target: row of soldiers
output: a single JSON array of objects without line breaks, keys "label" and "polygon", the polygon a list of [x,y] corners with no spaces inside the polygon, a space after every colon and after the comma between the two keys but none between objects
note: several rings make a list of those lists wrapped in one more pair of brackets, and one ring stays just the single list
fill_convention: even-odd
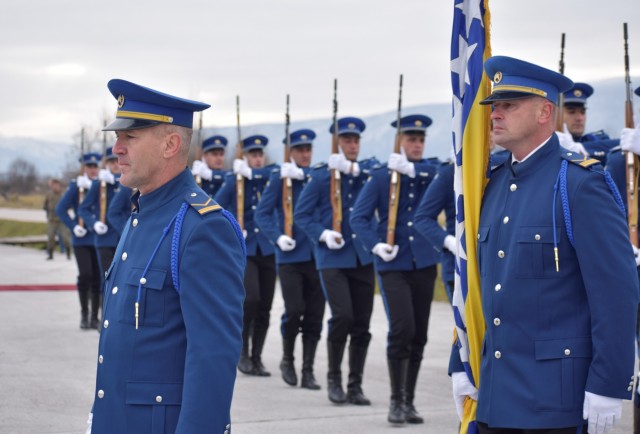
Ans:
[{"label": "row of soldiers", "polygon": [[[232,172],[224,169],[227,138],[217,135],[202,142],[203,159],[194,161],[191,173],[202,179],[202,189],[223,207],[238,216],[237,182],[240,178],[244,184],[242,227],[247,249],[242,351],[237,370],[247,375],[270,376],[260,359],[267,334],[277,275],[280,280],[285,307],[281,322],[283,356],[279,367],[284,381],[293,386],[299,384],[293,356],[297,335],[302,334],[301,387],[313,390],[321,389],[313,373],[316,348],[320,339],[326,302],[332,311],[328,324],[328,395],[330,402],[370,405],[362,389],[363,373],[370,339],[369,326],[373,305],[374,281],[377,277],[388,320],[387,355],[391,392],[388,421],[395,424],[424,422],[413,404],[417,379],[426,342],[430,308],[437,274],[436,263],[442,262],[442,278],[450,301],[454,285],[455,205],[453,186],[454,163],[423,158],[426,130],[432,122],[426,115],[409,115],[390,124],[399,132],[400,151],[390,154],[386,165],[373,158],[358,161],[360,140],[366,127],[361,118],[343,117],[329,128],[337,134],[339,152],[330,155],[328,162],[311,166],[314,132],[308,129],[294,131],[284,141],[289,143],[291,160],[280,165],[265,165],[265,149],[269,138],[258,134],[242,140],[243,159],[234,159]],[[111,264],[118,241],[131,209],[131,190],[118,184],[118,158],[108,150],[105,157],[108,166],[99,171],[100,154],[84,154],[85,173],[72,182],[56,210],[73,234],[73,245],[79,268],[78,289],[81,306],[81,328],[99,328],[100,280]],[[558,136],[565,147],[586,152],[605,163],[608,152],[619,144],[601,131],[585,135],[586,101],[594,90],[586,83],[578,83],[565,94],[564,117],[567,129]],[[386,242],[389,220],[389,184],[394,171],[400,176],[400,192],[393,245]],[[339,230],[333,225],[330,182],[336,171],[340,173],[341,219]],[[294,211],[292,235],[286,235],[283,200],[291,199]],[[348,341],[348,374],[345,394],[341,365]],[[490,165],[500,164],[510,153],[496,148]],[[100,197],[106,188],[107,202],[106,218],[100,219]],[[291,182],[291,198],[283,197],[283,183]],[[447,227],[441,227],[437,218],[444,211]]]}]

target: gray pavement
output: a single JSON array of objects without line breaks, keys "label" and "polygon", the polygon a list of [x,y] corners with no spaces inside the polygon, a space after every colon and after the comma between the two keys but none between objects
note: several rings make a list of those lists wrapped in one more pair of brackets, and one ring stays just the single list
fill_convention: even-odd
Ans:
[{"label": "gray pavement", "polygon": [[46,214],[44,210],[40,209],[28,209],[8,208],[0,207],[0,219],[20,221],[27,222],[46,223]]},{"label": "gray pavement", "polygon": [[[278,367],[281,351],[278,322],[284,309],[278,287],[272,311],[271,324],[263,357],[265,365],[274,374],[267,379],[238,374],[232,408],[233,434],[303,433],[307,434],[338,433],[387,433],[400,431],[404,433],[455,433],[457,426],[457,418],[452,402],[449,378],[446,373],[453,324],[449,306],[445,303],[433,302],[428,342],[418,383],[415,404],[426,420],[426,424],[393,428],[386,421],[389,392],[385,352],[386,321],[380,297],[376,297],[371,327],[372,340],[365,369],[364,390],[373,403],[371,407],[341,406],[331,404],[326,397],[326,347],[323,339],[317,354],[316,375],[323,387],[319,392],[286,385],[280,378]],[[82,434],[93,397],[98,336],[94,331],[79,330],[79,307],[75,291],[0,291],[0,434]],[[27,284],[43,281],[70,285],[75,279],[75,262],[59,256],[53,261],[45,261],[42,252],[19,247],[0,246],[0,284]],[[625,401],[622,422],[611,432],[618,434],[631,432],[631,404]],[[296,367],[300,368],[300,346],[296,350]]]}]

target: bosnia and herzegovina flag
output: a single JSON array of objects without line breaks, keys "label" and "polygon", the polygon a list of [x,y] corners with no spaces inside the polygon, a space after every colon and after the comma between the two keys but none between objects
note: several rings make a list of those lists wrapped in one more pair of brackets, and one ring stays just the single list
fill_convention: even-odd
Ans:
[{"label": "bosnia and herzegovina flag", "polygon": [[[487,182],[487,168],[489,153],[490,107],[477,104],[491,93],[491,83],[484,73],[483,66],[485,60],[491,56],[490,41],[490,15],[487,0],[454,0],[454,14],[451,45],[451,74],[453,97],[453,144],[456,157],[454,184],[456,203],[456,238],[458,242],[458,251],[456,257],[456,273],[453,306],[457,339],[461,359],[470,380],[478,388],[480,384],[480,367],[482,346],[485,330],[485,325],[482,311],[479,273],[476,255],[476,245],[482,196]],[[477,402],[467,398],[464,407],[464,413],[460,433],[478,433],[475,421]]]}]

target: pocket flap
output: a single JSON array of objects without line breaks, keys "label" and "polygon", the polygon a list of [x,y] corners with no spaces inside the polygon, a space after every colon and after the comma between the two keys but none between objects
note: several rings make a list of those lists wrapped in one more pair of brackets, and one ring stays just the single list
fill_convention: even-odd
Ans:
[{"label": "pocket flap", "polygon": [[545,360],[567,358],[590,358],[592,355],[592,344],[590,338],[565,338],[563,339],[537,340],[535,343],[535,350],[536,360]]},{"label": "pocket flap", "polygon": [[[553,235],[553,227],[520,227],[517,232],[517,242],[522,243],[553,243],[554,238]],[[560,244],[561,238],[561,227],[556,227],[556,236],[558,244]]]},{"label": "pocket flap", "polygon": [[477,238],[479,242],[485,242],[487,239],[489,232],[490,226],[479,227]]},{"label": "pocket flap", "polygon": [[[167,273],[166,270],[156,269],[149,268],[145,277],[146,280],[142,287],[159,290],[163,288],[165,279]],[[127,279],[127,284],[137,287],[143,274],[144,269],[140,267],[134,267],[131,271]]]},{"label": "pocket flap", "polygon": [[139,382],[128,382],[126,386],[126,404],[141,405],[181,405],[183,384],[181,383],[161,383]]}]

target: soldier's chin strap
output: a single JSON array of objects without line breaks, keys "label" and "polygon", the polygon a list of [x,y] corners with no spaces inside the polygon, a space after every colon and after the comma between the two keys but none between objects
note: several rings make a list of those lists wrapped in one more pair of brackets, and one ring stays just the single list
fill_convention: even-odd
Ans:
[{"label": "soldier's chin strap", "polygon": [[[563,160],[561,166],[554,188],[553,202],[552,207],[552,212],[554,252],[556,267],[556,271],[559,272],[559,262],[557,242],[556,219],[556,201],[558,189],[560,192],[561,200],[563,211],[564,220],[568,238],[571,246],[575,248],[568,194],[567,187],[567,170],[568,164],[567,160]],[[608,171],[594,171],[602,174],[613,196],[616,203],[623,214],[626,218],[625,208],[620,194],[615,184]]]},{"label": "soldier's chin strap", "polygon": [[182,223],[188,207],[187,203],[183,203],[181,207],[171,220],[167,226],[163,229],[163,233],[146,265],[139,282],[137,293],[137,298],[135,304],[135,325],[137,331],[139,323],[139,305],[141,297],[142,286],[146,283],[146,275],[163,241],[174,223],[175,223],[171,246],[171,272],[174,286],[177,292],[179,292],[178,267],[178,250],[180,238]]}]

